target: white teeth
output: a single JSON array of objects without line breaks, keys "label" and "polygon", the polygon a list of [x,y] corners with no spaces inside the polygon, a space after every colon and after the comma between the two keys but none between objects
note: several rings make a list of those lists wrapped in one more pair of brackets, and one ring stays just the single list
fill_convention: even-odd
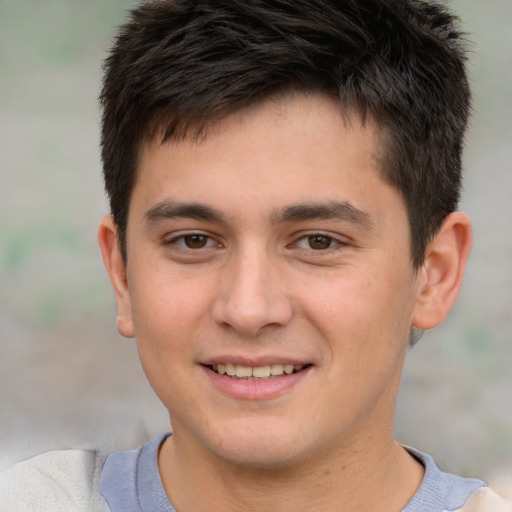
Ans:
[{"label": "white teeth", "polygon": [[282,375],[284,371],[284,366],[281,364],[273,364],[275,365],[271,365],[270,368],[271,375],[276,376]]},{"label": "white teeth", "polygon": [[305,365],[279,364],[275,364],[256,367],[251,367],[240,365],[234,365],[230,363],[222,364],[213,365],[213,370],[222,375],[228,374],[226,375],[237,378],[267,378],[276,376],[280,376],[284,374],[288,375],[301,370],[305,367]]},{"label": "white teeth", "polygon": [[250,367],[238,365],[236,365],[235,368],[235,374],[236,376],[241,378],[246,377],[252,377],[253,375],[253,369]]},{"label": "white teeth", "polygon": [[252,369],[252,375],[253,377],[262,378],[269,377],[271,374],[271,370],[270,366],[264,366],[260,367],[256,367]]}]

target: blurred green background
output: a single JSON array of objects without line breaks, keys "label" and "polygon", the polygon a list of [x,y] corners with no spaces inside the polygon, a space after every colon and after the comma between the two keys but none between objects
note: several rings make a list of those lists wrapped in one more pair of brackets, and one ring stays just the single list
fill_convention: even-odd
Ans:
[{"label": "blurred green background", "polygon": [[[138,365],[134,343],[120,338],[114,329],[114,303],[94,237],[98,220],[107,210],[101,179],[98,143],[99,115],[97,104],[101,78],[101,63],[116,25],[123,21],[130,2],[115,0],[0,0],[0,406],[0,442],[3,464],[52,448],[99,447],[110,449],[133,446],[167,428],[166,412],[151,392]],[[474,86],[474,113],[465,155],[466,176],[463,209],[473,218],[475,243],[462,293],[449,319],[439,328],[427,334],[408,356],[397,412],[397,435],[400,440],[432,454],[444,469],[469,475],[489,476],[498,471],[512,471],[512,122],[512,0],[460,0],[448,2],[460,16],[472,42],[470,70]]]}]

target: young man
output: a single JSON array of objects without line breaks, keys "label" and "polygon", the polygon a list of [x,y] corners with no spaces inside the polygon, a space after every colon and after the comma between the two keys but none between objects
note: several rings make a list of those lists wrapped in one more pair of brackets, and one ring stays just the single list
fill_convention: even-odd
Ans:
[{"label": "young man", "polygon": [[429,456],[401,446],[392,438],[395,401],[406,349],[422,330],[433,328],[445,319],[460,288],[471,243],[470,221],[457,208],[460,188],[461,150],[469,109],[469,93],[461,38],[452,15],[437,3],[414,0],[303,0],[157,0],[140,5],[120,33],[107,62],[102,96],[104,173],[112,214],[100,222],[98,239],[118,304],[117,328],[123,336],[135,338],[143,367],[151,385],[169,412],[173,435],[163,435],[138,450],[111,454],[105,461],[91,460],[86,478],[99,479],[100,501],[95,482],[82,493],[86,503],[116,511],[376,511],[435,512],[461,510],[510,510],[509,506],[480,481],[442,473]]}]

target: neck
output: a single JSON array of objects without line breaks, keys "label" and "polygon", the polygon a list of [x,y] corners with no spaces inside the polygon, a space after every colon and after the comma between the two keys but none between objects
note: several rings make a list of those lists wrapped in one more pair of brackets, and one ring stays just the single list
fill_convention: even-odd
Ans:
[{"label": "neck", "polygon": [[371,511],[378,510],[401,511],[417,490],[423,477],[423,467],[400,446],[393,441],[391,428],[386,427],[380,431],[358,436],[358,439],[330,449],[328,454],[316,454],[299,462],[284,464],[278,468],[246,467],[213,457],[205,450],[190,445],[177,434],[168,438],[162,447],[159,457],[159,467],[165,489],[175,508],[181,512],[204,512],[214,509],[228,512],[235,511],[272,510],[276,512],[296,512],[304,510],[327,511]]}]

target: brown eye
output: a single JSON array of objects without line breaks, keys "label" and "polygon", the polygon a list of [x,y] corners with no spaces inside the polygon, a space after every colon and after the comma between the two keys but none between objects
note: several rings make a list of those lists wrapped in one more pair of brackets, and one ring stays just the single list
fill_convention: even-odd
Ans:
[{"label": "brown eye", "polygon": [[332,242],[332,238],[322,235],[312,235],[307,237],[309,248],[316,250],[324,250],[330,247]]},{"label": "brown eye", "polygon": [[207,243],[208,243],[209,237],[204,235],[198,234],[194,234],[192,235],[185,235],[183,238],[184,243],[188,248],[195,249],[200,249],[206,247]]}]

